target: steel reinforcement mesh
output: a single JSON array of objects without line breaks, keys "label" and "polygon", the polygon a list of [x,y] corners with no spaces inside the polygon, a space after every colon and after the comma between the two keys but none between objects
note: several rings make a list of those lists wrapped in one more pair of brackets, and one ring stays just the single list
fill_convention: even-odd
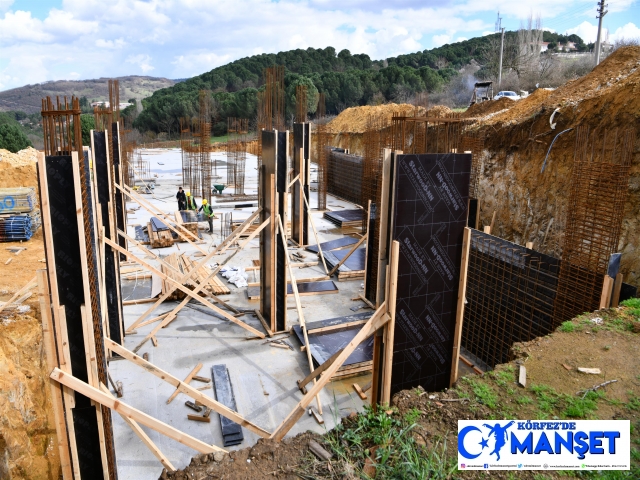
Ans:
[{"label": "steel reinforcement mesh", "polygon": [[559,260],[476,230],[472,230],[469,257],[466,298],[462,337],[462,346],[487,368],[512,360],[511,348],[514,342],[527,341],[553,331],[554,300],[558,282]]},{"label": "steel reinforcement mesh", "polygon": [[562,262],[554,317],[556,326],[586,311],[593,311],[599,308],[601,292],[610,257],[618,248],[625,204],[629,190],[628,186],[632,157],[636,136],[632,130],[618,131],[595,130],[591,131],[585,126],[576,129],[576,139],[574,163],[569,189],[566,227],[563,244]]},{"label": "steel reinforcement mesh", "polygon": [[333,149],[328,153],[327,174],[327,192],[331,194],[356,204],[360,204],[362,191],[363,169],[363,157],[346,154]]},{"label": "steel reinforcement mesh", "polygon": [[470,180],[470,187],[469,194],[470,198],[477,199],[479,194],[478,189],[478,185],[481,169],[480,156],[484,146],[484,138],[479,136],[466,133],[461,140],[461,153],[470,151],[472,154],[472,164]]}]

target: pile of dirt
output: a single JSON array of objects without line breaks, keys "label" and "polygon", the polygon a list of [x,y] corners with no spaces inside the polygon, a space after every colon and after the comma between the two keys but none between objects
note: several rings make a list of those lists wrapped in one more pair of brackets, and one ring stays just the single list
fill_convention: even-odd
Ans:
[{"label": "pile of dirt", "polygon": [[[624,47],[615,51],[590,73],[576,80],[571,81],[553,91],[537,90],[528,97],[515,103],[507,111],[485,116],[470,127],[485,137],[485,150],[481,158],[482,167],[479,183],[479,197],[481,201],[480,228],[491,223],[492,215],[496,212],[494,233],[498,236],[522,245],[532,241],[536,250],[557,257],[562,256],[562,244],[568,207],[568,190],[575,154],[575,130],[571,130],[558,137],[550,151],[550,145],[560,132],[582,126],[593,129],[606,129],[614,136],[616,129],[632,128],[636,134],[628,200],[625,208],[621,236],[618,251],[623,253],[621,268],[625,282],[640,286],[640,47]],[[550,117],[558,107],[559,111],[554,116],[555,130],[550,127]],[[544,173],[541,166],[549,152]]]},{"label": "pile of dirt", "polygon": [[426,111],[425,116],[430,117],[443,117],[447,115],[452,113],[452,110],[448,107],[441,105],[437,105],[435,106],[430,108]]},{"label": "pile of dirt", "polygon": [[9,152],[8,150],[0,149],[0,188],[31,187],[37,186],[36,162],[37,162],[37,150],[30,147],[15,153]]},{"label": "pile of dirt", "polygon": [[514,101],[503,97],[498,100],[490,100],[475,104],[468,108],[461,116],[464,118],[481,118],[512,107],[516,104]]},{"label": "pile of dirt", "polygon": [[24,315],[3,319],[0,323],[0,473],[6,474],[1,478],[34,478],[51,479],[60,477],[60,461],[54,421],[51,404],[46,362],[41,346],[42,338],[40,322],[32,316]]},{"label": "pile of dirt", "polygon": [[[328,123],[328,131],[335,134],[346,133],[363,133],[366,131],[369,118],[372,117],[382,119],[387,119],[389,123],[393,115],[413,115],[416,107],[409,104],[392,104],[373,106],[352,107],[343,111],[336,117]],[[418,107],[419,114],[424,114],[424,108]]]}]

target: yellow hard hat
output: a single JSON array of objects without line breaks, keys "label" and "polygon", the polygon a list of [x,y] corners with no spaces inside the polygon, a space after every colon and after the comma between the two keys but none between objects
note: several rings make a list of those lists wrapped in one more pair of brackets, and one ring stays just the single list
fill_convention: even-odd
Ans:
[{"label": "yellow hard hat", "polygon": [[191,195],[189,191],[187,191],[186,194],[186,196],[190,196]]},{"label": "yellow hard hat", "polygon": [[203,199],[202,202],[202,204],[207,204],[208,203],[206,199]]}]

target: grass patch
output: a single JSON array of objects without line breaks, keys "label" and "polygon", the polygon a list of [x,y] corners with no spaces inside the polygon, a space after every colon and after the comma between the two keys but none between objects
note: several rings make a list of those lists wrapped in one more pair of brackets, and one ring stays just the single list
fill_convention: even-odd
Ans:
[{"label": "grass patch", "polygon": [[[456,458],[447,456],[447,440],[437,440],[428,449],[423,445],[418,444],[414,438],[413,431],[415,423],[420,414],[419,410],[413,409],[402,418],[387,414],[384,407],[375,412],[368,405],[363,413],[351,422],[342,422],[325,436],[331,450],[342,460],[353,465],[361,472],[367,458],[370,457],[374,460],[376,468],[376,478],[431,479],[449,479],[457,469]],[[363,473],[361,478],[367,478]]]},{"label": "grass patch", "polygon": [[559,330],[563,332],[568,333],[574,332],[577,328],[577,326],[571,321],[564,321],[559,328]]},{"label": "grass patch", "polygon": [[485,383],[476,380],[471,377],[464,377],[469,384],[476,398],[476,401],[485,405],[491,409],[495,409],[497,405],[498,401],[498,397],[491,387]]},{"label": "grass patch", "polygon": [[529,397],[524,395],[519,397],[514,401],[520,405],[528,405],[533,403],[533,400]]},{"label": "grass patch", "polygon": [[542,412],[547,413],[551,413],[556,407],[562,396],[556,392],[552,387],[545,385],[532,385],[531,390],[534,394],[538,403],[538,407]]},{"label": "grass patch", "polygon": [[562,415],[568,418],[586,418],[597,409],[597,400],[604,397],[604,393],[597,391],[595,392],[589,391],[584,398],[578,397],[565,396],[565,403],[566,405]]}]

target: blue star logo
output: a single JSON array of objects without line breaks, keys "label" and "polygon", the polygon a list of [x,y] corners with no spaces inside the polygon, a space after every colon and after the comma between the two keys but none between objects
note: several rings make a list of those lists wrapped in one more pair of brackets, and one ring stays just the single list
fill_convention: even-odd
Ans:
[{"label": "blue star logo", "polygon": [[479,443],[482,447],[483,450],[486,447],[488,447],[488,439],[486,439],[482,438],[481,442]]}]

